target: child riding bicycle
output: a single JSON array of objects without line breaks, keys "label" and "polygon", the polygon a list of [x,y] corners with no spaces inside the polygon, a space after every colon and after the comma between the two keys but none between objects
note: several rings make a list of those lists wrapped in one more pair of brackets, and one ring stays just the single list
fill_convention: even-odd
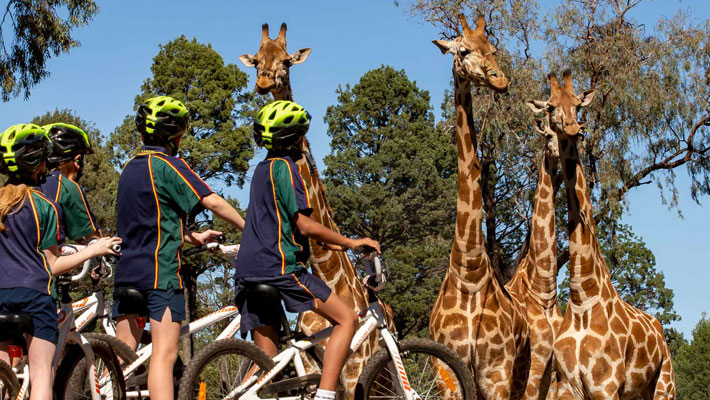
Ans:
[{"label": "child riding bicycle", "polygon": [[[59,222],[60,213],[55,204],[39,191],[31,189],[44,181],[47,158],[50,152],[51,143],[46,131],[39,126],[32,124],[19,124],[10,127],[0,135],[0,172],[8,177],[8,181],[0,190],[0,260],[0,273],[4,277],[0,282],[0,313],[27,313],[32,319],[32,332],[25,335],[28,351],[32,388],[30,400],[52,399],[52,362],[58,337],[57,309],[53,297],[53,276],[65,273],[90,258],[110,254],[117,255],[112,246],[121,244],[120,238],[102,238],[84,250],[68,256],[59,257],[57,243],[63,239]],[[7,362],[9,358],[7,336],[10,332],[1,332],[0,337],[0,360]]]},{"label": "child riding bicycle", "polygon": [[254,137],[258,145],[268,148],[266,159],[258,164],[253,175],[247,217],[235,274],[236,303],[241,315],[241,333],[244,338],[250,330],[254,341],[269,357],[277,356],[279,313],[263,309],[246,296],[250,285],[260,283],[272,286],[279,290],[288,311],[293,313],[313,310],[331,322],[334,328],[325,351],[320,384],[315,398],[321,400],[334,400],[339,375],[348,354],[350,344],[358,322],[357,314],[328,288],[325,283],[307,271],[305,265],[309,257],[309,238],[347,248],[370,246],[380,251],[379,244],[370,238],[351,239],[329,229],[310,218],[311,208],[306,185],[295,162],[301,158],[301,143],[309,127],[311,116],[304,108],[290,101],[277,101],[269,104],[260,110],[254,123]]},{"label": "child riding bicycle", "polygon": [[181,271],[181,249],[184,243],[201,245],[222,234],[211,229],[199,233],[184,230],[184,220],[188,215],[207,209],[242,231],[245,221],[228,202],[212,191],[208,185],[193,172],[183,159],[176,157],[181,139],[189,127],[189,111],[181,102],[166,95],[151,98],[139,106],[135,121],[144,145],[136,155],[126,163],[119,179],[117,206],[117,232],[124,240],[121,257],[116,266],[114,284],[114,297],[123,288],[136,290],[142,294],[140,310],[130,309],[119,297],[115,300],[112,316],[117,322],[116,336],[135,350],[142,331],[136,321],[138,314],[149,316],[153,348],[148,377],[148,387],[152,400],[173,399],[173,368],[177,358],[180,322],[186,320]]}]

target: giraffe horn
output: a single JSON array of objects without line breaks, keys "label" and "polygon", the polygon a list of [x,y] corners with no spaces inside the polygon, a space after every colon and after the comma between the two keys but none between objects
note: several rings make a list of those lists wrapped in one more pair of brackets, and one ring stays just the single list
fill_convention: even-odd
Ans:
[{"label": "giraffe horn", "polygon": [[563,88],[571,93],[574,93],[574,89],[571,75],[571,71],[570,69],[566,69],[563,73],[564,82],[563,84]]},{"label": "giraffe horn", "polygon": [[550,73],[549,75],[548,73],[548,79],[550,86],[550,91],[551,97],[555,97],[559,92],[561,88],[560,87],[558,80],[555,74],[554,73]]},{"label": "giraffe horn", "polygon": [[285,48],[286,44],[286,35],[287,27],[286,23],[282,23],[280,29],[278,36],[276,40],[283,44]]},{"label": "giraffe horn", "polygon": [[476,31],[482,33],[483,33],[486,25],[485,19],[483,15],[484,14],[479,14],[477,18],[476,25]]},{"label": "giraffe horn", "polygon": [[468,35],[473,32],[472,31],[469,26],[464,15],[463,14],[459,14],[458,17],[463,28],[463,31],[464,35]]},{"label": "giraffe horn", "polygon": [[267,23],[264,23],[262,26],[262,40],[261,38],[262,43],[269,40],[269,27]]}]

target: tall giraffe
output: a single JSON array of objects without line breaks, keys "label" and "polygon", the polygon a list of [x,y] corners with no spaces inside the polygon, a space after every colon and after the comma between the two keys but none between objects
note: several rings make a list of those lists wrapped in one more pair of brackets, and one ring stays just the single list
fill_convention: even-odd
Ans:
[{"label": "tall giraffe", "polygon": [[600,250],[588,187],[579,156],[577,143],[581,138],[581,127],[576,118],[577,111],[592,101],[595,91],[591,89],[575,96],[570,70],[564,72],[564,82],[561,87],[553,73],[548,76],[551,91],[549,100],[529,102],[533,111],[546,112],[548,124],[557,135],[568,205],[570,296],[567,310],[554,344],[554,352],[559,374],[558,399],[631,399],[641,397],[645,399],[673,399],[675,395],[674,375],[669,351],[660,323],[653,317],[624,302],[613,287],[609,271]]},{"label": "tall giraffe", "polygon": [[[293,101],[289,70],[290,66],[304,62],[311,52],[310,48],[301,49],[290,55],[286,50],[286,35],[287,25],[283,23],[276,39],[270,39],[268,24],[262,24],[262,37],[259,50],[255,55],[245,54],[238,58],[248,67],[255,67],[257,71],[256,90],[263,95],[272,94],[274,100],[286,100]],[[310,260],[313,274],[321,279],[347,304],[356,310],[362,310],[368,307],[367,294],[358,280],[354,265],[346,253],[325,249],[315,241],[310,241],[311,255]],[[312,218],[332,230],[340,232],[332,217],[333,213],[326,196],[326,190],[320,179],[319,174],[311,154],[309,143],[304,139],[302,147],[304,157],[296,163],[308,187],[308,195],[313,209]],[[373,333],[357,352],[351,355],[343,369],[341,377],[349,398],[353,397],[356,384],[362,370],[369,359],[379,348],[377,341],[377,334]],[[306,312],[299,316],[298,323],[302,332],[309,335],[323,329],[328,326],[328,322],[313,312]],[[391,310],[383,303],[383,307],[392,322]]]},{"label": "tall giraffe", "polygon": [[555,214],[555,195],[561,183],[558,172],[559,152],[556,134],[542,121],[536,121],[535,130],[544,136],[545,145],[542,163],[539,168],[539,177],[535,194],[532,220],[527,242],[523,250],[523,256],[513,277],[505,286],[509,293],[523,311],[530,333],[531,361],[525,396],[529,399],[556,399],[556,376],[553,363],[553,347],[555,335],[562,322],[562,315],[557,302],[557,256]]},{"label": "tall giraffe", "polygon": [[471,84],[488,87],[499,92],[507,91],[508,82],[493,56],[496,50],[486,39],[484,16],[478,16],[476,30],[470,29],[464,16],[459,15],[464,34],[450,41],[438,40],[433,41],[443,54],[451,53],[454,59],[453,72],[455,89],[456,129],[458,156],[458,188],[455,236],[448,269],[430,318],[430,331],[433,339],[450,347],[472,368],[480,399],[519,399],[523,393],[529,362],[528,328],[518,307],[497,281],[485,248],[482,227],[481,167],[477,154],[477,134],[473,122]]}]

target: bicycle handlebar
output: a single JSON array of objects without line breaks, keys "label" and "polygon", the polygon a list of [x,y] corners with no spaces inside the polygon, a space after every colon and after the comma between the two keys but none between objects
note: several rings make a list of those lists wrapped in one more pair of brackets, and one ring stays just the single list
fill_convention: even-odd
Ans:
[{"label": "bicycle handlebar", "polygon": [[[79,273],[71,276],[70,281],[74,282],[83,279],[94,264],[104,262],[103,257],[105,256],[100,257],[93,257],[86,260],[82,265],[81,269]],[[66,244],[61,246],[61,250],[60,255],[70,255],[83,250],[88,246],[76,244]],[[120,252],[122,246],[118,245],[114,245],[113,250],[116,252]],[[96,261],[97,258],[101,260]]]}]

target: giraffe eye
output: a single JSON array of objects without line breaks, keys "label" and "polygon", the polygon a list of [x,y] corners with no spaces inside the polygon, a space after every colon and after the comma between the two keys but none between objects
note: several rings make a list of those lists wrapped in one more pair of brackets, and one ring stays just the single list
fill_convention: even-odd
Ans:
[{"label": "giraffe eye", "polygon": [[461,47],[459,50],[460,55],[464,57],[466,57],[469,53],[470,55],[470,50],[464,47]]}]

